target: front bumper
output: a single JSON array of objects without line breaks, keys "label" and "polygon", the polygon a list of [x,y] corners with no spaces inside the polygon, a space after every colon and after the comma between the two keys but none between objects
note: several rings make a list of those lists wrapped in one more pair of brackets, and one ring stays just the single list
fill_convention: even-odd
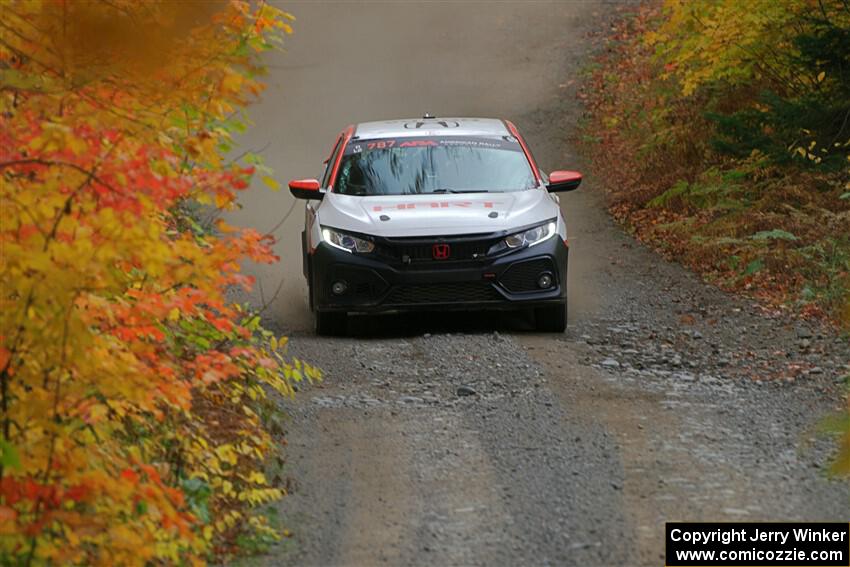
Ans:
[{"label": "front bumper", "polygon": [[[498,257],[457,262],[436,260],[425,265],[407,265],[368,255],[351,254],[322,242],[308,258],[308,268],[314,308],[320,311],[373,312],[421,310],[472,310],[485,309],[506,310],[562,303],[566,301],[568,250],[566,243],[556,236],[540,244]],[[551,287],[541,290],[536,283],[543,272],[551,275],[553,282]],[[346,292],[337,295],[331,290],[335,282],[344,282]]]}]

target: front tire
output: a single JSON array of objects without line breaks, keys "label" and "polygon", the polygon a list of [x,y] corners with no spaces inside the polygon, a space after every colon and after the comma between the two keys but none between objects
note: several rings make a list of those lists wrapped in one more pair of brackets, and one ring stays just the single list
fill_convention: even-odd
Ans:
[{"label": "front tire", "polygon": [[565,331],[567,324],[567,307],[566,303],[554,305],[535,308],[535,318],[536,328],[539,332],[562,333]]},{"label": "front tire", "polygon": [[322,336],[342,336],[346,334],[347,328],[347,321],[348,317],[346,312],[333,312],[314,311],[315,323],[315,330],[317,335]]}]

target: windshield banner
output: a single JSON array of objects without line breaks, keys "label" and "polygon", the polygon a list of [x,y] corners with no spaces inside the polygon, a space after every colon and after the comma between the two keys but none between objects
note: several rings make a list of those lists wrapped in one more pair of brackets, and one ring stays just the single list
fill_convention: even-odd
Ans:
[{"label": "windshield banner", "polygon": [[472,137],[452,136],[450,137],[408,137],[360,140],[352,140],[345,149],[344,155],[359,154],[365,152],[395,148],[455,147],[497,149],[521,152],[522,149],[517,139],[511,136],[505,136],[500,138],[492,137]]}]

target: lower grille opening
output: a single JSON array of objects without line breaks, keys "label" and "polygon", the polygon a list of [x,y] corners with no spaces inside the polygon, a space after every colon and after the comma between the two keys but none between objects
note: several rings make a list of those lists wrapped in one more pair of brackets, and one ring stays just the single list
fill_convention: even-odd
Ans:
[{"label": "lower grille opening", "polygon": [[386,299],[385,304],[408,304],[457,303],[498,301],[504,298],[488,282],[455,282],[451,283],[416,285],[401,285],[394,288]]},{"label": "lower grille opening", "polygon": [[514,293],[540,291],[537,282],[541,273],[546,272],[556,274],[553,264],[549,258],[539,258],[513,264],[506,270],[500,279],[501,285],[509,291]]},{"label": "lower grille opening", "polygon": [[359,283],[355,285],[354,291],[355,295],[368,297],[373,295],[372,289],[372,285],[369,283]]}]

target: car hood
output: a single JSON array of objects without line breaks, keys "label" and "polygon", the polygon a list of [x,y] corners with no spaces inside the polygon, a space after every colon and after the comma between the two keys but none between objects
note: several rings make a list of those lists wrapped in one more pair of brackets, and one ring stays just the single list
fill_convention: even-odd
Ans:
[{"label": "car hood", "polygon": [[318,210],[318,220],[321,225],[357,232],[387,237],[470,234],[510,230],[550,219],[558,215],[558,206],[544,189],[531,189],[523,191],[500,193],[433,194],[422,195],[351,196],[334,193],[327,193]]}]

